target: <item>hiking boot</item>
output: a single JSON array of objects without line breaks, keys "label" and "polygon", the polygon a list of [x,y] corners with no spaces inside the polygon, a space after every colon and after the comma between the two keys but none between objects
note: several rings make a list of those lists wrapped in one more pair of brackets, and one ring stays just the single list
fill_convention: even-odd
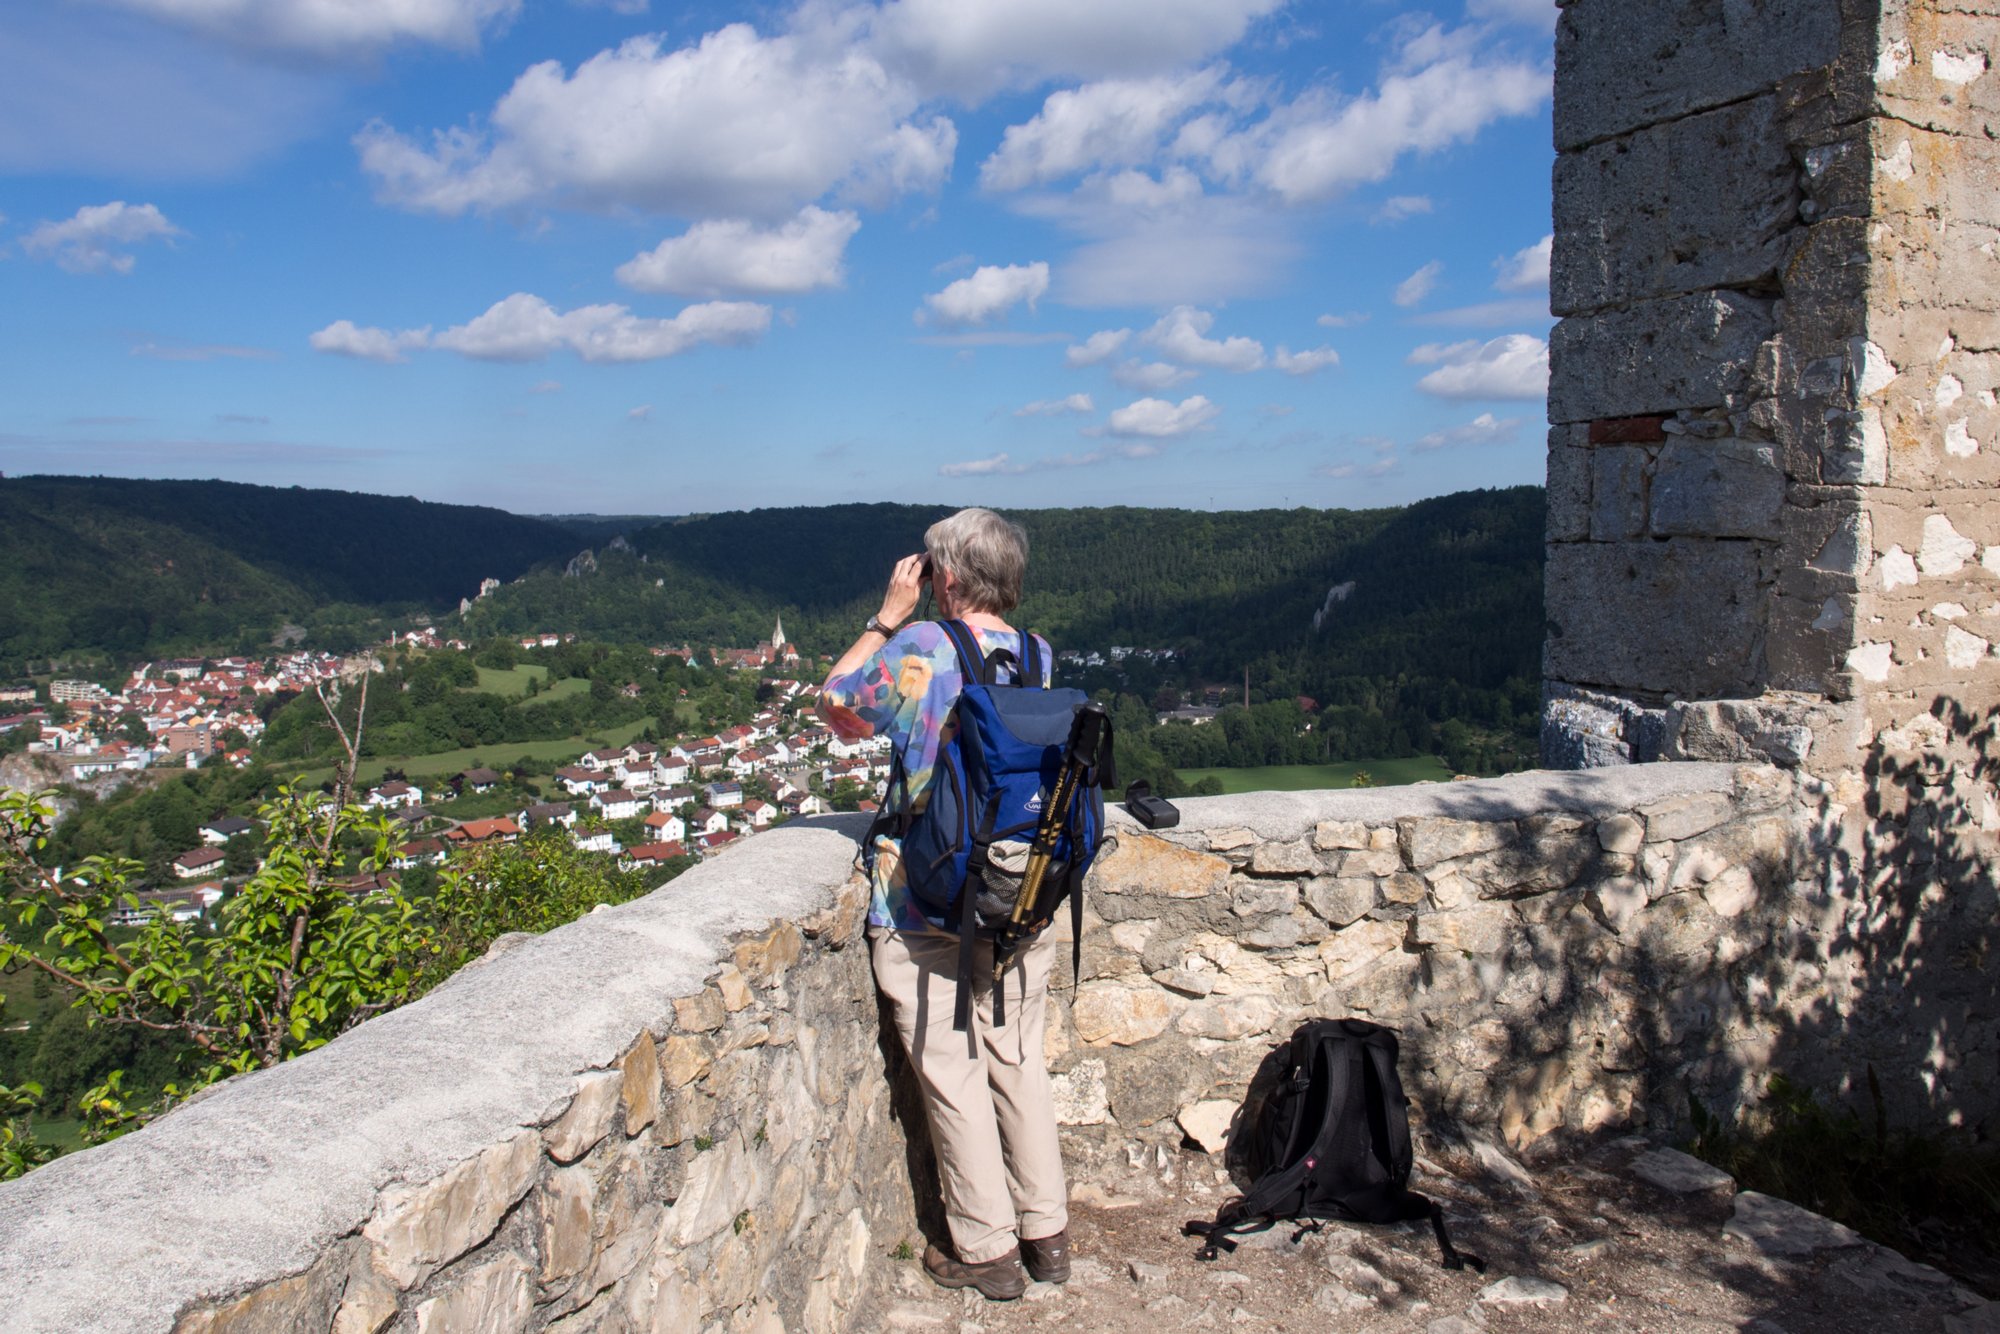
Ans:
[{"label": "hiking boot", "polygon": [[1066,1282],[1071,1276],[1068,1232],[1064,1230],[1045,1238],[1037,1239],[1022,1238],[1019,1244],[1021,1259],[1030,1277],[1039,1282],[1058,1284]]},{"label": "hiking boot", "polygon": [[1021,1265],[1020,1252],[1016,1250],[990,1261],[968,1264],[949,1256],[934,1245],[927,1245],[923,1257],[924,1268],[940,1286],[951,1288],[973,1287],[989,1300],[1003,1301],[1021,1298],[1028,1279]]}]

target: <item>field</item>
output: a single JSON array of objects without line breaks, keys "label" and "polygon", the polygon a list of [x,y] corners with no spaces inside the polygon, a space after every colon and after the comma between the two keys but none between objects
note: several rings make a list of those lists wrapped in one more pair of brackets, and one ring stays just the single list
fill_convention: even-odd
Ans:
[{"label": "field", "polygon": [[1273,766],[1246,768],[1214,768],[1179,770],[1181,779],[1191,784],[1211,775],[1220,779],[1227,794],[1267,791],[1291,791],[1350,787],[1356,773],[1368,773],[1373,786],[1399,786],[1426,780],[1447,781],[1453,776],[1451,771],[1434,755],[1413,758],[1359,761],[1320,766]]},{"label": "field", "polygon": [[[527,696],[531,681],[540,681],[546,686],[547,668],[541,665],[525,664],[506,670],[478,667],[478,690],[512,699]],[[590,682],[580,677],[569,677],[547,687],[539,698],[557,700],[587,692]]]},{"label": "field", "polygon": [[[622,746],[644,731],[652,720],[642,719],[628,724],[603,730],[600,734],[545,741],[504,743],[402,758],[387,757],[364,760],[359,768],[358,781],[366,786],[377,782],[387,768],[399,768],[413,781],[455,774],[477,763],[501,770],[522,756],[543,762],[573,759],[588,750],[602,746]],[[311,788],[332,777],[330,766],[303,771],[293,781]]]}]

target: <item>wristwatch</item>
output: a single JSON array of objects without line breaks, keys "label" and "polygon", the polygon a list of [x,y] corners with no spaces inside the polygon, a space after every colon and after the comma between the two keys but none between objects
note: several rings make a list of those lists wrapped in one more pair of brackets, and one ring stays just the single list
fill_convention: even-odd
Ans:
[{"label": "wristwatch", "polygon": [[897,627],[884,624],[878,615],[871,615],[865,626],[865,631],[877,632],[887,639],[893,636]]}]

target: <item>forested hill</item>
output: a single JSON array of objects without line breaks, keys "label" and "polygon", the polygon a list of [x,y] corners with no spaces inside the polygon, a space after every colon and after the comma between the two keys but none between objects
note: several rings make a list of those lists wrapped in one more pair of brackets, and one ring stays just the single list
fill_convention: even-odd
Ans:
[{"label": "forested hill", "polygon": [[[1234,680],[1249,666],[1261,692],[1295,680],[1300,693],[1332,676],[1435,675],[1482,688],[1539,675],[1543,498],[1538,487],[1454,494],[1399,509],[1210,512],[1161,509],[1051,509],[1014,512],[1031,538],[1029,592],[1019,619],[1048,633],[1057,645],[1101,649],[1115,644],[1179,649],[1192,670]],[[948,508],[878,504],[735,512],[662,523],[630,534],[630,550],[598,551],[592,570],[540,571],[478,603],[466,618],[474,635],[549,629],[614,640],[745,646],[765,637],[780,613],[790,637],[808,651],[838,651],[875,607],[893,560],[920,548],[924,529]],[[1332,588],[1354,585],[1315,629]]]},{"label": "forested hill", "polygon": [[224,482],[34,476],[0,479],[0,666],[13,667],[33,658],[93,650],[117,659],[178,650],[200,651],[260,646],[286,621],[323,625],[342,608],[376,610],[399,605],[449,609],[487,577],[512,579],[540,562],[561,563],[580,546],[579,538],[560,525],[492,509],[326,490],[263,487]]}]

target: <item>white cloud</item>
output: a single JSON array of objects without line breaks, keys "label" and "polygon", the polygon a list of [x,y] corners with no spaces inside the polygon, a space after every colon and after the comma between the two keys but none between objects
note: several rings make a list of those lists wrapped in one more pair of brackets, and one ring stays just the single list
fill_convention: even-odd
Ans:
[{"label": "white cloud", "polygon": [[1296,376],[1309,376],[1321,370],[1337,366],[1340,361],[1338,353],[1330,347],[1323,346],[1294,353],[1281,344],[1273,356],[1272,364],[1281,372]]},{"label": "white cloud", "polygon": [[938,470],[940,476],[953,477],[1017,474],[1027,471],[1026,465],[1014,463],[1006,452],[1002,452],[986,458],[941,465]]},{"label": "white cloud", "polygon": [[627,414],[627,420],[635,422],[642,422],[650,420],[653,410],[653,405],[645,404],[630,409]]},{"label": "white cloud", "polygon": [[202,32],[231,43],[308,53],[337,54],[382,47],[407,40],[467,49],[477,48],[482,32],[503,27],[519,13],[522,0],[104,0],[111,4]]},{"label": "white cloud", "polygon": [[1072,368],[1083,368],[1098,364],[1112,357],[1124,346],[1131,333],[1129,329],[1096,331],[1082,343],[1068,347],[1065,352],[1065,364]]},{"label": "white cloud", "polygon": [[[538,296],[515,292],[472,320],[432,335],[429,328],[397,331],[357,326],[343,319],[310,336],[311,346],[322,352],[387,362],[405,360],[406,349],[428,346],[454,351],[470,358],[499,361],[534,361],[566,346],[587,362],[614,363],[654,360],[677,355],[704,343],[737,346],[756,342],[769,327],[771,308],[757,303],[713,302],[689,306],[670,319],[636,317],[623,305],[598,304],[560,313]],[[534,387],[540,393],[545,385],[561,388],[550,380]]]},{"label": "white cloud", "polygon": [[1449,399],[1505,399],[1538,400],[1546,398],[1549,372],[1548,344],[1530,335],[1510,334],[1484,342],[1474,340],[1450,344],[1425,344],[1413,350],[1408,359],[1411,364],[1438,366],[1418,381],[1419,390]]},{"label": "white cloud", "polygon": [[980,183],[989,190],[1016,190],[1102,167],[1134,167],[1153,161],[1161,150],[1165,136],[1191,109],[1216,97],[1223,89],[1223,71],[1211,69],[1180,75],[1141,80],[1102,81],[1051,93],[1039,113],[1025,123],[1007,127],[1000,145],[981,166]]},{"label": "white cloud", "polygon": [[1443,262],[1434,260],[1418,269],[1395,288],[1392,299],[1396,305],[1407,308],[1420,303],[1434,291],[1444,268]]},{"label": "white cloud", "polygon": [[1198,372],[1163,362],[1143,362],[1135,358],[1126,360],[1112,369],[1111,377],[1115,383],[1124,388],[1146,392],[1159,392],[1197,377]]},{"label": "white cloud", "polygon": [[1378,224],[1394,224],[1414,216],[1427,215],[1433,212],[1433,201],[1427,196],[1399,196],[1391,196],[1381,205],[1373,216],[1372,221]]},{"label": "white cloud", "polygon": [[766,295],[803,293],[843,285],[845,247],[861,226],[858,216],[851,211],[831,212],[809,205],[790,221],[769,229],[744,220],[730,219],[697,223],[681,236],[669,238],[619,267],[615,274],[620,282],[639,291],[709,297],[746,293]]},{"label": "white cloud", "polygon": [[536,360],[566,346],[587,362],[619,363],[653,360],[674,356],[705,343],[738,346],[756,342],[769,327],[771,308],[757,303],[713,302],[691,305],[670,319],[636,317],[623,305],[597,304],[559,313],[543,298],[516,292],[465,324],[446,329],[432,338],[432,345],[478,359],[508,361]]},{"label": "white cloud", "polygon": [[1498,419],[1490,412],[1481,414],[1469,423],[1428,434],[1414,441],[1410,446],[1413,452],[1428,452],[1454,445],[1486,443],[1511,439],[1523,420],[1519,418]]},{"label": "white cloud", "polygon": [[942,324],[951,328],[980,324],[1001,316],[1014,306],[1025,302],[1031,310],[1049,287],[1049,265],[1038,261],[1027,265],[981,266],[971,275],[953,282],[940,291],[925,297],[925,307]]},{"label": "white cloud", "polygon": [[1056,416],[1074,413],[1079,414],[1089,414],[1095,411],[1093,399],[1088,393],[1077,392],[1060,399],[1033,401],[1014,411],[1015,417]]},{"label": "white cloud", "polygon": [[838,189],[862,201],[933,188],[947,175],[956,146],[956,129],[946,117],[914,120],[919,97],[858,45],[836,49],[795,34],[761,37],[746,24],[731,24],[682,49],[666,50],[656,35],[635,37],[580,64],[572,75],[551,60],[528,68],[494,107],[487,131],[458,128],[437,132],[428,148],[377,121],[356,137],[362,164],[387,202],[444,214],[545,203],[634,208],[691,217],[775,217]]},{"label": "white cloud", "polygon": [[1144,341],[1158,348],[1170,359],[1184,364],[1244,373],[1261,368],[1265,362],[1264,347],[1257,341],[1240,335],[1217,341],[1205,336],[1214,323],[1213,314],[1188,306],[1177,306],[1143,334]]},{"label": "white cloud", "polygon": [[920,81],[928,91],[972,102],[1006,86],[1026,87],[1046,81],[1148,76],[1182,68],[1235,44],[1253,20],[1282,7],[1282,0],[893,0],[874,19],[871,34],[884,60]]},{"label": "white cloud", "polygon": [[395,331],[374,327],[359,326],[343,318],[311,334],[308,341],[313,350],[328,354],[387,363],[407,361],[406,350],[429,345],[430,328]]},{"label": "white cloud", "polygon": [[1202,395],[1194,395],[1176,404],[1157,398],[1140,399],[1109,414],[1105,429],[1112,435],[1157,438],[1177,437],[1206,427],[1220,414],[1221,408]]},{"label": "white cloud", "polygon": [[1365,323],[1370,319],[1370,314],[1363,312],[1351,312],[1344,314],[1323,314],[1318,317],[1316,322],[1319,326],[1329,328],[1340,328],[1353,327]]},{"label": "white cloud", "polygon": [[151,204],[131,205],[121,200],[100,205],[84,206],[66,221],[42,223],[19,238],[22,250],[31,257],[53,258],[60,267],[72,273],[113,272],[126,275],[133,271],[137,259],[126,249],[151,239],[169,240],[186,235]]},{"label": "white cloud", "polygon": [[1494,284],[1496,289],[1505,292],[1547,291],[1549,283],[1553,236],[1551,235],[1509,257],[1494,261],[1498,274]]}]

